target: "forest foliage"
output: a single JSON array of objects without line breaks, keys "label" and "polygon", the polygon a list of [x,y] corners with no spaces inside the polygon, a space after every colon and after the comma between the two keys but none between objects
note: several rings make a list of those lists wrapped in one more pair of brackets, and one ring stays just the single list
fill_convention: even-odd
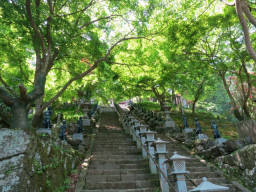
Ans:
[{"label": "forest foliage", "polygon": [[[112,99],[118,102],[137,97],[142,99],[152,97],[157,99],[161,107],[166,99],[172,103],[175,95],[179,95],[191,102],[193,113],[199,102],[213,103],[217,112],[224,113],[231,112],[237,120],[242,120],[255,118],[256,85],[255,68],[255,28],[256,24],[254,4],[246,0],[225,1],[209,0],[183,0],[179,1],[157,0],[102,1],[90,0],[65,1],[49,0],[2,0],[0,4],[0,93],[1,106],[0,115],[11,127],[27,128],[32,127],[40,127],[43,111],[49,106],[56,102],[66,102],[79,98],[79,91],[87,91],[87,97],[93,98],[106,102]],[[28,110],[36,106],[36,111],[31,122],[28,121]]]}]

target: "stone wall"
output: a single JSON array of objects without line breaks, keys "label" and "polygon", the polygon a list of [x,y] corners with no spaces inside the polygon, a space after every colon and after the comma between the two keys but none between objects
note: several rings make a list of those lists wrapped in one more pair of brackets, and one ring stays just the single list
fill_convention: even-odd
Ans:
[{"label": "stone wall", "polygon": [[76,151],[69,145],[60,141],[56,138],[45,135],[37,135],[33,132],[24,131],[22,130],[0,129],[0,192],[18,192],[31,191],[35,192],[46,191],[56,191],[61,192],[67,189],[69,184],[68,177],[81,160],[82,155]]},{"label": "stone wall", "polygon": [[227,173],[231,176],[235,176],[235,177],[240,179],[240,180],[244,185],[252,190],[256,187],[256,144],[251,144],[253,145],[248,145],[236,151],[231,154],[219,157],[215,160],[219,167],[221,168]]}]

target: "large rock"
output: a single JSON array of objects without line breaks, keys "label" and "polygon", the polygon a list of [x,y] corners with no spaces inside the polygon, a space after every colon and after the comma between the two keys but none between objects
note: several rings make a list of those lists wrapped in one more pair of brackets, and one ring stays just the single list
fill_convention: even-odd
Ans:
[{"label": "large rock", "polygon": [[217,163],[219,167],[226,171],[229,175],[236,176],[239,180],[243,182],[244,185],[251,189],[253,189],[256,185],[256,144],[251,144],[253,145],[248,145],[228,155],[219,157],[216,159],[216,163]]},{"label": "large rock", "polygon": [[19,130],[13,131],[15,130],[5,129],[0,129],[0,191],[4,192],[11,191],[19,191],[22,189],[19,183],[23,183],[25,185],[30,184],[26,182],[26,179],[29,183],[29,178],[24,169],[24,164],[25,154],[31,141],[30,136],[23,131]]},{"label": "large rock", "polygon": [[225,150],[222,146],[218,145],[219,146],[214,146],[209,148],[205,150],[198,151],[197,154],[204,157],[204,158],[209,160],[213,160],[218,157],[223,155],[227,154]]},{"label": "large rock", "polygon": [[243,147],[244,145],[244,144],[241,140],[235,139],[231,139],[233,140],[228,140],[224,143],[223,143],[225,151],[228,153],[231,153]]},{"label": "large rock", "polygon": [[71,172],[79,163],[79,153],[75,151],[68,145],[64,145],[57,139],[44,134],[42,135],[38,135],[33,132],[26,132],[22,130],[6,129],[0,129],[0,192],[20,192],[31,191],[35,192],[46,191],[58,191],[63,185],[68,176]]}]

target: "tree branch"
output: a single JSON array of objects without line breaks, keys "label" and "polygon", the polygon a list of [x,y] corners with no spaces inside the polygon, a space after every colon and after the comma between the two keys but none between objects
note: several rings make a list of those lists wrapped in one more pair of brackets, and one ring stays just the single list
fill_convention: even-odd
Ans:
[{"label": "tree branch", "polygon": [[14,103],[14,99],[4,88],[0,87],[0,99],[8,106],[12,106]]},{"label": "tree branch", "polygon": [[3,107],[0,103],[0,117],[2,117],[2,122],[3,120],[6,124],[10,125],[11,119],[11,114],[5,110],[4,105]]},{"label": "tree branch", "polygon": [[23,101],[27,101],[27,91],[24,85],[22,84],[20,84],[19,87],[20,95],[20,99]]},{"label": "tree branch", "polygon": [[0,76],[0,81],[4,86],[11,94],[15,96],[15,93],[9,86],[2,78],[1,73]]},{"label": "tree branch", "polygon": [[140,36],[142,37],[125,37],[119,40],[110,47],[106,54],[104,58],[107,58],[110,54],[113,49],[119,44],[124,41],[134,39],[144,39],[142,38],[147,39],[145,36]]},{"label": "tree branch", "polygon": [[40,42],[44,56],[45,54],[46,53],[44,40],[42,35],[35,23],[33,19],[33,17],[31,11],[31,2],[30,0],[26,0],[26,7],[28,18],[29,21],[34,31]]},{"label": "tree branch", "polygon": [[79,28],[81,29],[85,27],[89,27],[88,26],[101,20],[110,19],[114,17],[123,16],[121,15],[109,15],[111,16],[102,17],[97,19],[84,24]]},{"label": "tree branch", "polygon": [[[93,5],[94,0],[91,0],[87,6],[86,6],[82,9],[68,14],[58,15],[58,17],[65,17],[73,15],[79,13],[84,12],[90,7]],[[64,7],[67,2],[67,0],[61,7],[61,9]]]},{"label": "tree branch", "polygon": [[48,102],[44,103],[40,110],[41,113],[45,108],[53,103],[59,96],[63,94],[63,93],[68,87],[70,85],[75,81],[79,79],[81,79],[92,72],[93,70],[97,68],[98,64],[101,62],[106,61],[112,50],[119,44],[124,41],[132,39],[137,39],[146,38],[144,37],[131,37],[127,38],[125,37],[119,40],[110,47],[106,53],[104,57],[100,58],[94,62],[93,66],[91,67],[87,70],[82,73],[81,73],[70,79],[56,95],[51,98]]},{"label": "tree branch", "polygon": [[249,9],[248,5],[245,4],[247,3],[243,3],[244,5],[243,4],[242,9],[249,21],[251,23],[256,27],[256,20],[252,15]]},{"label": "tree branch", "polygon": [[23,75],[26,81],[32,84],[34,83],[30,80],[29,79],[29,78],[25,73],[23,69],[21,64],[19,65],[20,71]]},{"label": "tree branch", "polygon": [[246,47],[248,52],[254,61],[256,62],[256,54],[252,46],[250,39],[249,31],[245,18],[244,18],[242,9],[240,3],[240,1],[237,1],[236,6],[236,10],[238,17],[240,21],[240,23],[242,26],[242,28],[244,35]]},{"label": "tree branch", "polygon": [[234,6],[235,5],[235,1],[233,2],[228,2],[224,0],[221,0],[222,2],[229,6]]},{"label": "tree branch", "polygon": [[70,79],[63,87],[58,93],[42,106],[41,111],[42,111],[48,106],[54,102],[68,87],[71,84],[75,81],[79,79],[81,79],[90,73],[97,67],[99,62],[96,61],[94,64],[94,65],[84,72]]}]

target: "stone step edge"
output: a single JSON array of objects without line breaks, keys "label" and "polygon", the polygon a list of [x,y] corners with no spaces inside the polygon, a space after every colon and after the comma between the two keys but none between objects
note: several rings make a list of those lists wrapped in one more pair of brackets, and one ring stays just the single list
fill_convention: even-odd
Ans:
[{"label": "stone step edge", "polygon": [[[135,191],[141,192],[142,190],[146,192],[147,190],[151,190],[153,191],[157,189],[157,187],[153,188],[147,188],[131,189],[107,189],[103,191],[106,192],[137,192]],[[79,192],[102,192],[102,190],[92,190],[94,189],[90,190],[89,189],[87,190],[82,190]]]},{"label": "stone step edge", "polygon": [[90,138],[91,139],[90,142],[89,148],[86,153],[84,160],[85,158],[85,160],[82,165],[83,165],[79,173],[78,180],[75,186],[75,192],[79,192],[83,189],[84,183],[84,181],[86,177],[88,171],[91,158],[90,158],[92,154],[95,140],[96,134],[92,134]]}]

